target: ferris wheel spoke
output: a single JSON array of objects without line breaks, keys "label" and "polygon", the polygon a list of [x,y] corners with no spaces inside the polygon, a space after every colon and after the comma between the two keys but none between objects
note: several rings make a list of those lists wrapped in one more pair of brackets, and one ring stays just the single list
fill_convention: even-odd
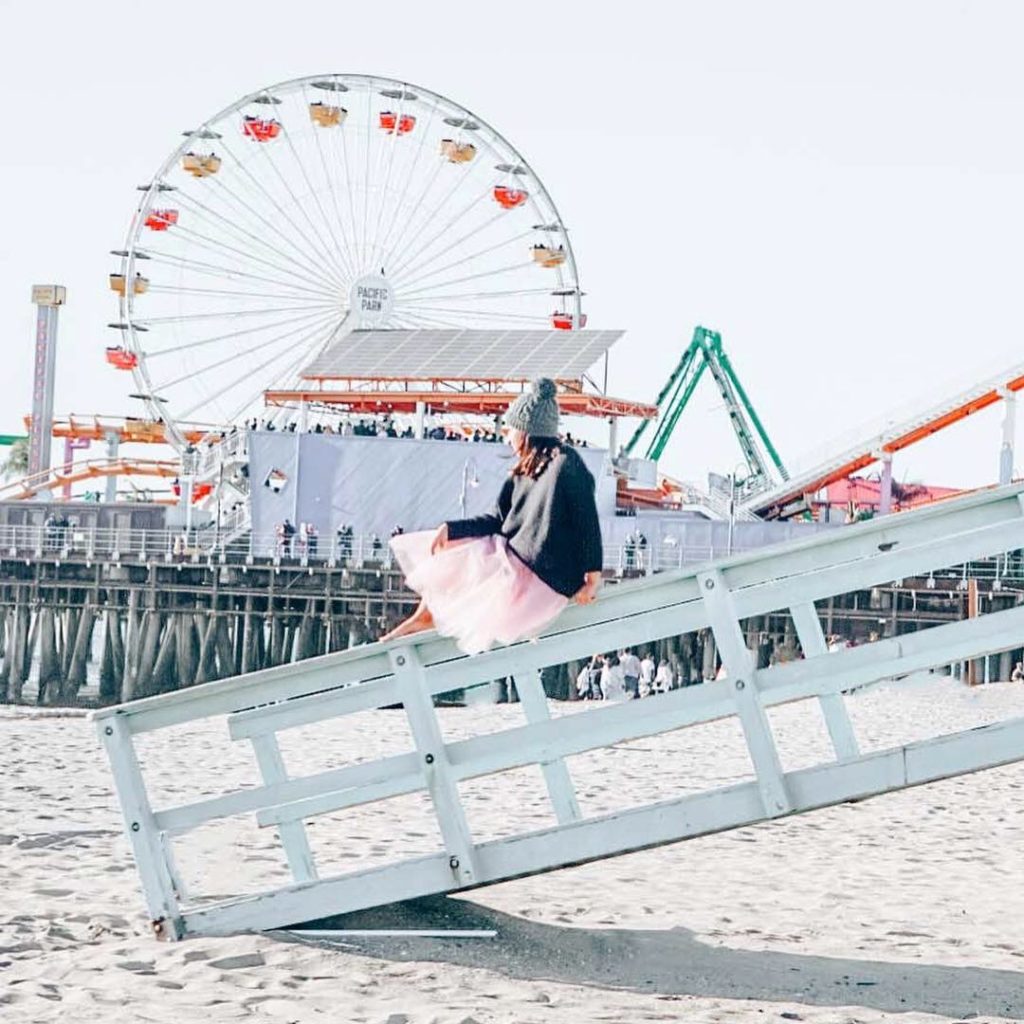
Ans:
[{"label": "ferris wheel spoke", "polygon": [[295,277],[305,283],[309,282],[309,273],[283,267],[253,253],[222,242],[189,228],[179,226],[178,230],[183,237],[194,240],[198,240],[197,244],[203,249],[216,252],[221,250],[254,262],[280,273]]},{"label": "ferris wheel spoke", "polygon": [[295,317],[291,317],[268,324],[264,324],[194,340],[157,349],[147,348],[144,353],[147,362],[168,354],[176,354],[224,341],[252,334],[257,334],[280,327],[320,319],[322,314],[318,311]]},{"label": "ferris wheel spoke", "polygon": [[[352,227],[353,246],[357,259],[361,262],[361,254],[358,249],[358,227],[355,210],[354,197],[355,188],[348,153],[347,132],[341,132],[342,150],[346,181],[349,186],[347,190],[349,210]],[[361,270],[366,268],[360,267]]]},{"label": "ferris wheel spoke", "polygon": [[[305,205],[299,198],[287,178],[281,171],[274,158],[272,149],[261,147],[264,158],[288,193],[294,206],[301,214],[309,226],[320,247],[320,251],[334,271],[334,278],[343,288],[347,278],[346,273],[340,262],[338,253],[332,252],[329,245],[325,241]],[[286,130],[283,134],[287,136]]]},{"label": "ferris wheel spoke", "polygon": [[438,283],[435,287],[440,288],[459,283],[487,278],[522,270],[527,267],[532,267],[532,263],[521,262],[481,272],[476,274],[468,275],[443,282]]},{"label": "ferris wheel spoke", "polygon": [[[413,235],[406,239],[403,231],[392,245],[388,258],[391,262],[391,254],[399,251],[399,245],[407,253],[417,241],[427,227],[448,203],[454,195],[458,194],[476,169],[473,164],[469,164],[466,169],[458,178],[433,209],[422,220]],[[410,256],[406,256],[397,260],[399,269],[410,260],[419,254],[423,247],[419,248]],[[426,197],[425,194],[410,214],[409,223],[413,222],[415,216]],[[482,193],[466,207],[465,213],[485,197]],[[443,164],[438,163],[438,172]],[[456,217],[451,223],[460,218]]]},{"label": "ferris wheel spoke", "polygon": [[551,288],[538,288],[511,289],[483,292],[467,292],[451,294],[437,294],[431,289],[402,294],[402,305],[424,301],[490,301],[494,299],[514,296],[519,297],[531,295],[551,294]]},{"label": "ferris wheel spoke", "polygon": [[[487,230],[502,218],[504,211],[500,211],[488,219],[483,221],[467,233],[451,242],[435,254],[425,259],[415,262],[415,256],[395,270],[394,276],[397,283],[410,274],[415,274],[418,269],[431,263],[453,249],[463,244],[471,238],[483,231]],[[428,243],[426,249],[433,243]]]},{"label": "ferris wheel spoke", "polygon": [[[426,201],[434,180],[446,165],[445,161],[441,160],[436,165],[434,174],[412,208],[409,216],[393,243],[388,254],[388,262],[391,262],[392,254],[399,252],[401,248],[405,250],[411,249],[421,233],[446,204],[455,193],[468,187],[470,180],[483,165],[483,160],[474,160],[466,165],[456,179],[449,191],[443,195],[441,200],[428,216],[423,219],[413,235],[406,240],[406,233],[412,224],[416,222],[416,215]],[[486,145],[489,153],[493,148],[489,140],[480,138],[481,149]]]},{"label": "ferris wheel spoke", "polygon": [[[389,231],[386,244],[382,246],[382,261],[385,267],[392,262],[392,256],[399,251],[399,244],[415,220],[415,215],[426,196],[430,191],[440,175],[443,165],[439,162],[432,173],[427,179],[419,197],[416,202],[408,211],[393,242],[389,239],[395,225]],[[400,213],[400,207],[396,207],[396,224]]]},{"label": "ferris wheel spoke", "polygon": [[[305,245],[308,251],[316,255],[318,259],[324,257],[301,227],[296,223],[276,198],[263,183],[234,152],[230,147],[225,145],[224,149],[232,158],[236,166],[262,194],[284,220],[288,223]],[[328,256],[324,265],[319,267],[319,272],[332,280],[339,288],[343,288],[343,278],[335,277],[333,265]],[[261,145],[261,151],[267,153],[266,148]]]},{"label": "ferris wheel spoke", "polygon": [[[396,196],[386,232],[381,237],[378,224],[379,253],[382,260],[387,250],[387,244],[397,222],[400,213],[404,208],[409,188],[419,164],[426,142],[436,118],[439,106],[435,100],[426,124],[422,129],[415,156],[411,163],[400,194]],[[440,170],[439,162],[435,172]]]},{"label": "ferris wheel spoke", "polygon": [[289,346],[284,352],[278,352],[255,367],[247,367],[244,373],[232,379],[217,391],[210,394],[200,402],[179,415],[179,419],[187,419],[206,403],[210,401],[215,401],[229,393],[247,380],[271,366],[285,355],[291,353],[293,347]]},{"label": "ferris wheel spoke", "polygon": [[288,281],[256,274],[234,267],[194,260],[164,251],[147,248],[146,252],[156,263],[164,263],[169,266],[187,270],[191,273],[220,278],[225,276],[269,283],[321,298],[324,292],[304,286],[300,286]]},{"label": "ferris wheel spoke", "polygon": [[[222,367],[245,359],[255,353],[290,340],[296,335],[314,329],[319,329],[320,320],[309,324],[304,324],[248,347],[241,351],[237,350],[222,358],[192,369],[187,373],[154,385],[154,390],[158,392],[165,391]],[[251,372],[248,368],[240,379],[244,379]],[[320,319],[325,322],[330,318],[322,317]]]},{"label": "ferris wheel spoke", "polygon": [[[544,316],[518,313],[511,311],[490,311],[474,310],[469,315],[474,318],[527,321],[544,323],[549,319]],[[417,306],[410,312],[416,315],[438,313],[465,317],[467,315],[465,310],[451,308],[430,306]]]},{"label": "ferris wheel spoke", "polygon": [[259,387],[255,394],[251,393],[229,414],[229,420],[236,420],[260,398],[268,390],[274,390],[293,380],[301,367],[310,357],[309,353],[313,348],[321,347],[324,332],[322,331],[314,337],[315,345],[306,346],[298,356],[282,370],[272,377],[268,385]]},{"label": "ferris wheel spoke", "polygon": [[362,222],[360,254],[363,265],[367,268],[367,222],[369,202],[371,141],[373,137],[372,126],[372,90],[366,90],[366,126],[365,133],[366,139],[364,168],[364,202],[362,208]]},{"label": "ferris wheel spoke", "polygon": [[223,181],[216,181],[218,196],[233,214],[243,220],[256,219],[253,227],[257,230],[270,231],[298,255],[288,256],[294,263],[308,268],[307,273],[311,272],[315,277],[325,276],[323,267],[312,260],[310,248],[302,237],[298,242],[282,229],[279,224],[269,218],[254,204],[239,206],[231,192]]},{"label": "ferris wheel spoke", "polygon": [[486,197],[482,193],[473,198],[468,205],[461,209],[424,243],[419,246],[415,251],[407,251],[392,272],[396,278],[403,276],[416,262],[423,253],[429,251],[430,247],[440,239],[444,238],[451,229],[464,218],[468,217],[474,209],[486,202]]},{"label": "ferris wheel spoke", "polygon": [[254,242],[276,256],[301,268],[304,266],[308,268],[299,276],[306,277],[311,272],[319,275],[321,271],[313,264],[308,262],[305,254],[300,249],[299,258],[273,244],[265,237],[248,230],[240,225],[234,220],[205,205],[194,198],[183,196],[183,206],[190,207],[204,220],[224,225],[236,236],[241,235],[240,242],[244,245]]},{"label": "ferris wheel spoke", "polygon": [[[330,172],[321,139],[321,132],[314,127],[313,136],[318,153],[325,181],[328,188],[341,242],[352,278],[356,277],[358,273],[353,248],[345,228],[337,197],[337,192],[334,186],[334,176]],[[303,85],[303,97],[305,105],[309,106],[308,97]]]},{"label": "ferris wheel spoke", "polygon": [[515,243],[516,244],[531,236],[533,231],[528,230],[466,255],[455,261],[449,263],[430,271],[426,270],[434,261],[457,245],[461,245],[485,229],[484,225],[466,234],[454,244],[448,246],[429,261],[424,261],[417,266],[423,270],[417,277],[417,268],[410,268],[396,286],[404,285],[410,287],[418,285],[423,281],[471,261]]},{"label": "ferris wheel spoke", "polygon": [[321,202],[318,191],[314,186],[307,172],[305,165],[300,159],[289,132],[285,130],[283,134],[293,158],[299,169],[322,221],[333,243],[337,266],[346,279],[354,278],[355,272],[347,257],[347,252],[334,232],[331,221]]},{"label": "ferris wheel spoke", "polygon": [[[374,205],[379,210],[387,200],[387,181],[382,179],[382,174],[385,164],[391,169],[400,135],[397,126],[405,114],[404,99],[399,99],[395,110],[396,128],[383,139],[373,129],[372,122],[367,122],[367,146],[372,149],[371,140],[376,137],[381,139],[376,155],[372,179],[368,178],[366,183],[364,213],[365,233],[364,237],[365,249],[365,264],[368,268],[372,266],[376,248],[376,229],[371,227],[374,221],[373,214]],[[375,202],[370,187],[370,180],[378,184],[374,189],[378,194]]]},{"label": "ferris wheel spoke", "polygon": [[269,299],[269,298],[300,301],[304,300],[305,296],[295,293],[277,293],[262,291],[242,291],[189,287],[180,287],[162,286],[150,284],[148,292],[152,294],[181,295],[211,295],[227,297],[254,298]]},{"label": "ferris wheel spoke", "polygon": [[181,314],[143,318],[134,318],[133,323],[146,326],[150,326],[162,324],[191,322],[214,319],[237,319],[288,312],[301,312],[320,309],[327,311],[337,309],[333,302],[324,302],[317,304],[310,303],[299,306],[287,306],[273,307],[251,310],[222,310],[190,314]]}]

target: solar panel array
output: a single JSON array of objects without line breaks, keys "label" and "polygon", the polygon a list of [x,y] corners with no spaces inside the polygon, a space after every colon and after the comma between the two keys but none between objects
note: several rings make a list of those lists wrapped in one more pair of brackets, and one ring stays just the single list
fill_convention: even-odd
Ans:
[{"label": "solar panel array", "polygon": [[540,376],[562,379],[579,379],[625,332],[609,330],[573,331],[553,330],[357,330],[339,338],[301,372],[304,378],[365,379],[415,378],[420,379],[494,379],[525,380]]}]

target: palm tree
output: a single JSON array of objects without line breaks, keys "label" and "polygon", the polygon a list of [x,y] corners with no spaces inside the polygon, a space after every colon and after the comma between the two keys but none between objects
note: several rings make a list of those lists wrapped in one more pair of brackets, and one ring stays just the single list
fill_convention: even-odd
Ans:
[{"label": "palm tree", "polygon": [[6,479],[26,476],[28,472],[29,450],[27,437],[13,443],[10,447],[7,459],[0,466],[0,474]]}]

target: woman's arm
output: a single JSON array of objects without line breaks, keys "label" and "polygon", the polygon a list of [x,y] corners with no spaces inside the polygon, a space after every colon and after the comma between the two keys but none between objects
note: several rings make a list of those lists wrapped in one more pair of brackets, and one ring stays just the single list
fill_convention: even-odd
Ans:
[{"label": "woman's arm", "polygon": [[445,533],[444,542],[491,535],[499,533],[511,506],[512,479],[508,478],[503,486],[493,511],[478,516],[449,521],[437,532],[440,538],[442,529]]}]

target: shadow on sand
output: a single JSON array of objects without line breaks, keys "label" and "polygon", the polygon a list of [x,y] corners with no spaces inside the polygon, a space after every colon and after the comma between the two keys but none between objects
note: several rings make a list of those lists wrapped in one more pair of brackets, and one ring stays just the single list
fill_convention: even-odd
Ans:
[{"label": "shadow on sand", "polygon": [[[684,927],[666,930],[592,929],[554,926],[511,916],[459,898],[429,897],[368,911],[322,919],[302,927],[320,929],[495,929],[496,939],[358,938],[331,939],[332,944],[364,955],[391,960],[433,961],[487,969],[509,977],[605,987],[666,996],[679,995],[765,1001],[822,1006],[859,1006],[889,1012],[925,1012],[959,1019],[969,1015],[1024,1018],[1024,973],[980,968],[935,966],[739,950],[703,945]],[[277,935],[299,942],[286,931]]]}]

